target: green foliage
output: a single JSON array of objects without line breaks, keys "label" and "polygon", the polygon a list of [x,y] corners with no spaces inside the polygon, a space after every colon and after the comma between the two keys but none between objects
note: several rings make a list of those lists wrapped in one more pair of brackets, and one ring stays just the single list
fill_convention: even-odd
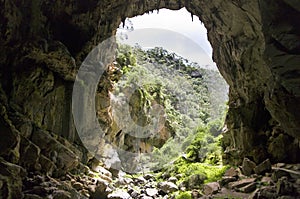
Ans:
[{"label": "green foliage", "polygon": [[189,161],[196,162],[204,162],[208,164],[221,164],[222,150],[220,143],[221,135],[217,137],[212,136],[209,130],[210,130],[210,126],[205,127],[207,128],[202,127],[198,127],[196,135],[193,138],[193,140],[186,150],[186,157]]},{"label": "green foliage", "polygon": [[134,104],[135,110],[143,114],[138,116],[147,121],[151,119],[147,112],[151,112],[151,105],[158,104],[162,106],[166,114],[166,126],[173,136],[161,147],[154,144],[153,157],[159,164],[151,166],[159,168],[163,165],[167,165],[169,161],[178,159],[178,155],[184,151],[185,159],[181,158],[174,166],[173,174],[183,172],[186,181],[193,174],[204,175],[207,180],[216,179],[222,171],[223,166],[204,166],[207,165],[221,165],[221,148],[219,144],[220,134],[224,121],[225,102],[227,98],[227,85],[221,77],[218,72],[201,68],[195,63],[190,63],[185,59],[173,53],[171,53],[161,48],[156,48],[145,51],[138,47],[132,47],[125,45],[119,45],[116,61],[125,78],[119,80],[115,88],[120,93],[126,93],[126,88],[132,85],[138,86],[140,102],[137,105],[137,100],[132,100],[131,104]]},{"label": "green foliage", "polygon": [[186,159],[182,157],[175,161],[173,165],[168,168],[166,172],[170,173],[170,175],[175,176],[178,174],[181,174],[181,178],[179,180],[180,182],[185,181],[183,182],[188,182],[191,176],[196,175],[202,176],[204,183],[212,182],[221,179],[222,176],[228,168],[228,166],[218,165],[212,165],[204,163],[196,162],[192,163]]},{"label": "green foliage", "polygon": [[123,74],[129,72],[132,67],[132,66],[136,66],[137,62],[136,58],[132,51],[132,48],[130,46],[124,45],[119,45],[118,47],[117,56],[116,60],[120,67]]},{"label": "green foliage", "polygon": [[183,191],[185,192],[181,192],[174,198],[179,199],[192,199],[191,193],[188,191]]}]

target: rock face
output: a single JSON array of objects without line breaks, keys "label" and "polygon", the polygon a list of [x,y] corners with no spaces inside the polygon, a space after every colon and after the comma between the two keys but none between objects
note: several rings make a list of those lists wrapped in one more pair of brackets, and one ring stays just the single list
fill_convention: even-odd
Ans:
[{"label": "rock face", "polygon": [[[0,4],[1,21],[0,32],[0,127],[2,137],[0,143],[0,155],[7,161],[30,170],[44,169],[41,165],[47,165],[52,168],[72,169],[81,161],[86,161],[85,149],[65,150],[66,142],[71,149],[72,144],[81,144],[74,127],[71,110],[72,87],[77,70],[85,57],[94,46],[114,34],[121,21],[126,18],[161,8],[178,9],[184,6],[193,14],[198,16],[207,28],[209,39],[214,50],[213,57],[226,81],[230,85],[229,108],[226,120],[227,129],[224,134],[223,145],[225,152],[225,159],[232,164],[240,164],[245,156],[252,160],[257,164],[268,158],[273,162],[279,161],[288,162],[299,162],[300,96],[300,28],[300,4],[296,0],[244,1],[215,1],[203,0],[183,1],[167,0],[155,1],[135,0],[125,1],[117,0],[111,1],[81,0],[59,1],[51,2],[46,0],[36,1],[14,1],[2,0]],[[109,84],[98,93],[107,98],[107,103],[100,105],[104,117],[100,117],[106,127],[112,124],[109,114],[108,91]],[[31,162],[25,160],[30,154]],[[65,162],[72,159],[76,161]]]}]

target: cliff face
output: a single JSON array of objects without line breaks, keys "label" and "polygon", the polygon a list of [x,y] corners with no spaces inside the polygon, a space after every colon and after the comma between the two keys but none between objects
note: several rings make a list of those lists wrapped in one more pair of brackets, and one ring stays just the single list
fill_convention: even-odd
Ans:
[{"label": "cliff face", "polygon": [[[204,0],[182,1],[169,0],[151,1],[137,0],[123,1],[119,0],[111,1],[81,0],[60,1],[50,2],[45,0],[39,1],[15,1],[1,0],[0,5],[1,20],[0,31],[0,67],[1,85],[0,89],[1,115],[0,125],[2,137],[0,143],[0,154],[5,160],[28,168],[41,169],[42,164],[48,161],[55,167],[71,169],[77,166],[79,160],[86,160],[84,148],[74,149],[66,143],[81,144],[74,127],[71,110],[72,87],[78,69],[87,54],[94,46],[115,33],[118,26],[126,17],[130,17],[160,8],[178,9],[185,6],[193,15],[197,15],[206,26],[213,49],[213,57],[226,81],[230,85],[229,106],[226,122],[227,129],[224,135],[223,144],[225,151],[225,160],[238,165],[246,155],[258,163],[269,157],[272,161],[299,162],[300,116],[300,38],[300,4],[297,0],[243,1],[217,1]],[[99,105],[104,114],[99,118],[111,126],[108,104]],[[106,85],[99,93],[108,99],[109,80]],[[35,155],[29,163],[24,159],[30,153]],[[62,147],[69,146],[68,153],[64,155]],[[61,157],[59,163],[53,161],[57,156]],[[55,145],[54,149],[48,147]],[[20,172],[20,168],[14,168]]]}]

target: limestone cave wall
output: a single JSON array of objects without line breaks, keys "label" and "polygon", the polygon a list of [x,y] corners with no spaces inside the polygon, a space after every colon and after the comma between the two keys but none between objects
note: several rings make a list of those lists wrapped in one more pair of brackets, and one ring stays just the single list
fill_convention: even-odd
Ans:
[{"label": "limestone cave wall", "polygon": [[[35,0],[31,1],[19,0],[1,0],[0,5],[0,69],[1,85],[0,89],[1,117],[0,125],[2,137],[0,143],[0,155],[10,162],[19,164],[26,153],[27,146],[38,154],[43,153],[43,158],[35,158],[36,162],[42,162],[58,156],[43,146],[39,139],[49,139],[59,145],[57,152],[64,146],[53,140],[53,136],[60,136],[66,140],[62,143],[75,143],[80,150],[58,155],[61,158],[60,168],[74,168],[68,163],[61,160],[67,157],[84,161],[85,148],[80,148],[80,141],[76,133],[71,112],[71,103],[72,87],[77,71],[87,54],[99,43],[115,33],[118,26],[125,18],[134,16],[162,8],[175,9],[185,7],[194,15],[198,16],[208,30],[208,36],[213,48],[213,58],[230,87],[229,100],[229,109],[226,120],[226,129],[223,140],[226,161],[232,164],[239,164],[244,156],[248,157],[258,163],[268,157],[274,162],[299,162],[300,142],[300,37],[300,3],[296,0],[272,0],[266,1],[256,0],[252,1],[236,0],[225,1],[221,0],[159,0],[155,1],[145,0],[112,1],[104,0],[65,0],[59,1]],[[104,108],[108,109],[109,103]],[[104,114],[103,120],[108,115]]]}]

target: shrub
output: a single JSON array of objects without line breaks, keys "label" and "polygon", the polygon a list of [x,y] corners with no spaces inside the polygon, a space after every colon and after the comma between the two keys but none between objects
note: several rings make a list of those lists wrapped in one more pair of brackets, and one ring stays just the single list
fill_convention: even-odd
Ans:
[{"label": "shrub", "polygon": [[188,191],[184,191],[186,192],[180,192],[176,197],[176,199],[192,199],[191,193]]}]

